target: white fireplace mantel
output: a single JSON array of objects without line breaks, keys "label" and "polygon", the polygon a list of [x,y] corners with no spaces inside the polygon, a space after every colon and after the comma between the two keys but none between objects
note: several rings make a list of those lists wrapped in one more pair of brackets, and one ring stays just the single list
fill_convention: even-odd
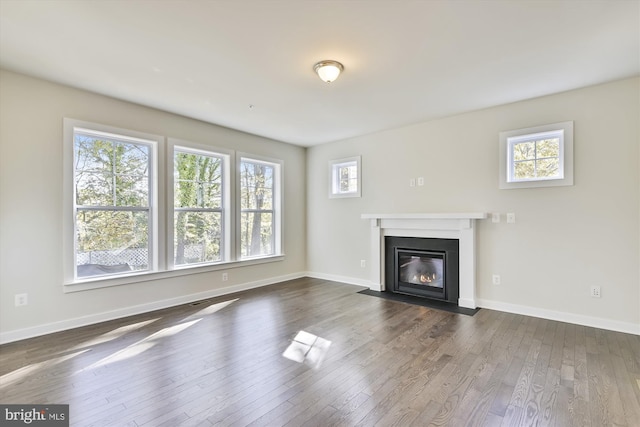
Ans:
[{"label": "white fireplace mantel", "polygon": [[413,213],[409,214],[362,214],[360,218],[371,220],[371,281],[370,290],[381,291],[385,289],[384,277],[385,255],[384,241],[385,236],[435,238],[459,239],[459,278],[460,284],[458,305],[462,307],[471,308],[476,308],[475,275],[475,220],[488,218],[486,213]]}]

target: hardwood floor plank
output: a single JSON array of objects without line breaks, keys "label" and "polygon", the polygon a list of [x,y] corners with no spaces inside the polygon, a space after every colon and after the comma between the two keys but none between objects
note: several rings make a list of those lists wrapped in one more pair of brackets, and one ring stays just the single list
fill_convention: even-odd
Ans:
[{"label": "hardwood floor plank", "polygon": [[[302,278],[265,287],[98,324],[0,346],[0,403],[69,403],[72,426],[152,427],[165,426],[409,426],[599,426],[604,425],[635,426],[640,418],[640,337],[632,335],[483,309],[472,317],[359,294],[360,287],[318,279]],[[301,330],[331,342],[321,363],[314,367],[285,358],[282,354]]]}]

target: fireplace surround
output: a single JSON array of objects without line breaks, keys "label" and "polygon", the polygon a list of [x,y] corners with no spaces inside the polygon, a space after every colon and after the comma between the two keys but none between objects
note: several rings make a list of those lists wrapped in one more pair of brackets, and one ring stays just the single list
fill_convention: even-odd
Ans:
[{"label": "fireplace surround", "polygon": [[362,214],[361,218],[370,221],[370,271],[369,288],[374,291],[384,291],[390,285],[386,283],[385,272],[385,236],[451,239],[459,240],[459,292],[457,304],[461,307],[475,309],[476,305],[475,250],[475,236],[476,220],[488,218],[486,213],[415,213],[411,214]]}]

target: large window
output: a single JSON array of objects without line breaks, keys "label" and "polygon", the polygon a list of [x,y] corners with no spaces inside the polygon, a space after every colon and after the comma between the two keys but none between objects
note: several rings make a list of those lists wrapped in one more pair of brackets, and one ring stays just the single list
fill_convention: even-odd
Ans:
[{"label": "large window", "polygon": [[200,144],[70,119],[64,119],[64,155],[65,171],[63,247],[65,261],[64,276],[66,291],[82,290],[186,274],[190,271],[209,271],[281,259],[281,185],[282,161],[250,155],[237,155],[231,150],[214,148],[207,144]]},{"label": "large window", "polygon": [[279,253],[279,217],[280,213],[279,204],[279,196],[280,164],[278,163],[243,157],[240,161],[240,226],[241,258],[247,258],[271,255]]},{"label": "large window", "polygon": [[173,227],[173,253],[175,266],[204,263],[213,263],[223,261],[229,257],[226,248],[225,226],[227,206],[227,183],[226,172],[229,162],[226,155],[179,146],[175,146],[173,160],[173,200],[174,204]]},{"label": "large window", "polygon": [[152,242],[154,185],[153,178],[155,141],[78,127],[73,129],[73,181],[75,229],[74,238],[75,278],[129,273],[135,271],[148,271],[154,267],[154,256]]},{"label": "large window", "polygon": [[535,187],[573,185],[573,121],[554,124],[505,132],[500,133],[500,189]]}]

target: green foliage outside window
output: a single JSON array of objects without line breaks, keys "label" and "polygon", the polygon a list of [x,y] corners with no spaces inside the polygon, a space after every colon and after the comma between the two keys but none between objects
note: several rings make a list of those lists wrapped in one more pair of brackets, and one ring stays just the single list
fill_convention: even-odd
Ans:
[{"label": "green foliage outside window", "polygon": [[513,155],[514,177],[519,180],[533,179],[538,178],[551,178],[559,175],[559,161],[560,151],[558,138],[553,138],[534,141],[529,141],[517,143],[513,145]]},{"label": "green foliage outside window", "polygon": [[240,177],[241,183],[241,253],[243,257],[247,257],[269,255],[274,253],[274,218],[273,214],[274,202],[274,167],[265,163],[242,160],[241,165]]},{"label": "green foliage outside window", "polygon": [[223,219],[222,208],[222,169],[223,161],[220,157],[176,151],[174,158],[174,260],[176,265],[220,261],[222,257],[222,223]]},{"label": "green foliage outside window", "polygon": [[124,264],[135,270],[143,270],[149,268],[149,180],[150,146],[79,133],[74,136],[75,189],[76,205],[76,265],[91,264],[111,265]]}]

